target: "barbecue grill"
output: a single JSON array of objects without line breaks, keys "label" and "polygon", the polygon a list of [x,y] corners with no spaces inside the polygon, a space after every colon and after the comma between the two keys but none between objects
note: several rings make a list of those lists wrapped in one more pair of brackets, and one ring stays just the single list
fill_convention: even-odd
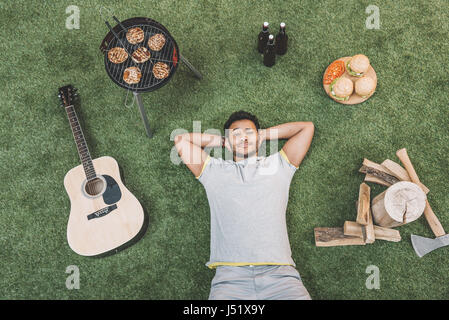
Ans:
[{"label": "barbecue grill", "polygon": [[[110,31],[103,40],[100,46],[100,50],[104,55],[104,61],[106,72],[113,82],[123,88],[133,92],[134,98],[137,102],[148,138],[152,138],[152,134],[140,94],[140,93],[152,91],[162,87],[172,78],[178,67],[179,61],[185,64],[194,74],[198,79],[202,79],[202,75],[189,63],[187,59],[180,54],[178,46],[176,42],[169,32],[163,25],[152,19],[141,17],[130,18],[121,22],[114,16],[111,17],[118,23],[112,28],[108,21],[104,21]],[[109,50],[116,47],[124,48],[129,57],[123,63],[114,63],[109,60],[108,55]],[[124,70],[131,67],[136,67],[140,69],[141,75],[140,81],[134,84],[130,84],[124,81]],[[129,30],[137,27],[143,30],[144,34],[144,39],[141,43],[132,44],[128,41],[126,35]],[[150,52],[150,59],[142,63],[137,63],[131,58],[133,53],[140,47],[146,47]],[[148,39],[156,34],[162,34],[165,39],[165,43],[159,51],[152,50],[148,46]],[[153,72],[153,66],[159,62],[165,63],[168,67],[169,73],[165,78],[160,79],[156,78]]]}]

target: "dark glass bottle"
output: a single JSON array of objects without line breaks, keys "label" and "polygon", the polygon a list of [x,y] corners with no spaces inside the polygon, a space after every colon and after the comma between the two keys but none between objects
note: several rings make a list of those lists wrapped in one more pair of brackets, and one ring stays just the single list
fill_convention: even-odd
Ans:
[{"label": "dark glass bottle", "polygon": [[284,55],[287,51],[287,47],[288,37],[285,31],[285,23],[282,22],[280,25],[280,29],[279,32],[276,37],[276,53],[279,55]]},{"label": "dark glass bottle", "polygon": [[273,35],[269,35],[269,39],[266,47],[264,51],[263,62],[265,66],[270,67],[274,65],[275,64],[276,50],[275,44],[274,41],[274,37]]},{"label": "dark glass bottle", "polygon": [[258,40],[258,52],[262,54],[263,53],[266,46],[268,40],[269,32],[268,28],[269,24],[268,22],[264,22],[262,31],[259,33]]}]

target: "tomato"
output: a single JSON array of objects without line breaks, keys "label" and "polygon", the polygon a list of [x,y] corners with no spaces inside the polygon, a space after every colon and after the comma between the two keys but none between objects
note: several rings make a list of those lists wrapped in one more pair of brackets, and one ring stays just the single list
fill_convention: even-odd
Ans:
[{"label": "tomato", "polygon": [[336,60],[329,65],[325,73],[323,80],[323,84],[328,84],[332,83],[333,80],[341,76],[345,71],[345,65],[343,61],[341,60]]}]

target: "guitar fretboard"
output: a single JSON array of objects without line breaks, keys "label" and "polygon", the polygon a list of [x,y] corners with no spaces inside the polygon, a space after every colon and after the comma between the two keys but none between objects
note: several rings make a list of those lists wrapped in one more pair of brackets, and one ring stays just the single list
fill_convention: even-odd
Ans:
[{"label": "guitar fretboard", "polygon": [[70,124],[77,148],[80,159],[82,162],[85,173],[88,181],[92,180],[92,179],[96,178],[96,174],[88,148],[80,125],[73,104],[65,108],[67,113]]}]

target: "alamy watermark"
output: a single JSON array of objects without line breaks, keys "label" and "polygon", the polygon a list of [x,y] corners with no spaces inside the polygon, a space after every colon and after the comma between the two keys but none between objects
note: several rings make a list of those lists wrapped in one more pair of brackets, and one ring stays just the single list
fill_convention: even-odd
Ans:
[{"label": "alamy watermark", "polygon": [[374,265],[370,265],[366,268],[365,273],[370,274],[366,280],[365,284],[366,288],[370,290],[375,289],[380,289],[380,272],[378,267]]},{"label": "alamy watermark", "polygon": [[367,29],[380,29],[380,11],[378,6],[374,5],[370,5],[366,7],[365,12],[365,13],[370,15],[366,18],[365,25]]},{"label": "alamy watermark", "polygon": [[71,265],[66,268],[66,273],[70,274],[66,279],[66,280],[65,284],[67,289],[71,290],[76,289],[80,289],[80,274],[78,266],[74,265]]},{"label": "alamy watermark", "polygon": [[65,12],[66,14],[70,14],[66,19],[65,23],[65,27],[70,30],[76,29],[80,29],[80,10],[78,6],[74,5],[70,5],[66,8]]}]

